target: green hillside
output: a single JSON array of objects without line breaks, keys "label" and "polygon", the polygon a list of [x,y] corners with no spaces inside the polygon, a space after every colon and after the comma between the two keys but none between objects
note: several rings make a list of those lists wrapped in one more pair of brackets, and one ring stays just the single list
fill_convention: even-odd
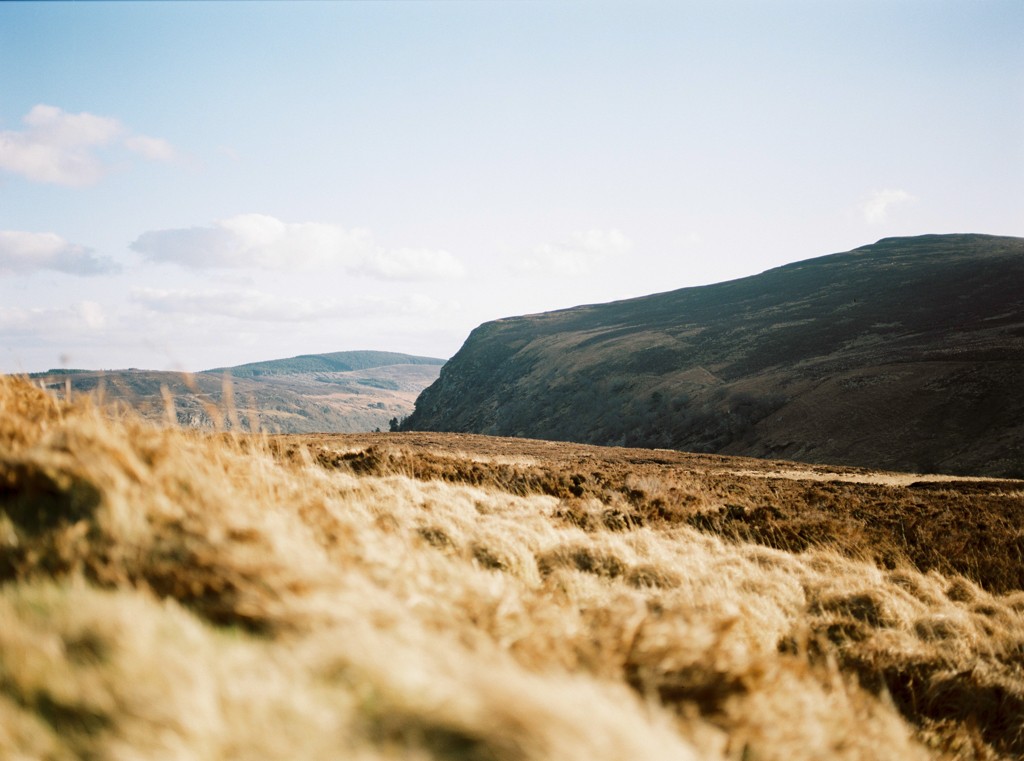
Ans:
[{"label": "green hillside", "polygon": [[752,277],[622,301],[499,320],[479,326],[420,398],[406,425],[409,430],[443,430],[759,456],[909,470],[1000,475],[1024,474],[1024,289],[1024,239],[979,235],[929,235],[912,238],[889,238],[851,251],[783,266]]}]

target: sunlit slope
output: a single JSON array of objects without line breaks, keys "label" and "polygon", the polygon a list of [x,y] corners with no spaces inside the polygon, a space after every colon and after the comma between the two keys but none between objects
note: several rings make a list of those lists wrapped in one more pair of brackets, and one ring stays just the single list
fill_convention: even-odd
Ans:
[{"label": "sunlit slope", "polygon": [[494,321],[476,328],[436,381],[418,399],[407,429],[469,432],[827,462],[894,469],[985,475],[1024,475],[1024,281],[1024,239],[978,235],[931,235],[912,238],[892,238],[849,252],[791,264],[749,278],[622,301]]},{"label": "sunlit slope", "polygon": [[[864,471],[807,469],[721,458],[683,460],[556,444],[420,435],[265,439],[159,429],[131,419],[112,421],[85,405],[69,407],[27,384],[0,378],[0,758],[503,759],[871,759],[1014,758],[1024,753],[1023,592],[993,592],[962,576],[920,572],[890,546],[878,561],[852,559],[854,543],[839,535],[833,553],[823,533],[800,554],[722,538],[714,521],[689,521],[689,515],[746,514],[755,500],[763,510],[800,511],[783,482],[810,489],[891,487],[894,520],[940,505],[966,513],[970,505],[939,500],[940,488],[970,484],[992,513],[1022,510],[1021,482],[928,481],[912,503],[899,500],[913,482]],[[836,532],[862,530],[853,517],[835,521]]]},{"label": "sunlit slope", "polygon": [[[73,393],[94,393],[109,402],[119,402],[153,420],[167,420],[169,415],[180,425],[210,429],[222,426],[278,432],[344,432],[388,430],[391,419],[407,417],[419,392],[435,380],[445,360],[387,352],[355,351],[292,357],[189,374],[141,370],[83,371],[34,374],[33,380],[63,394],[69,385]],[[232,409],[232,416],[225,415],[224,409]]]}]

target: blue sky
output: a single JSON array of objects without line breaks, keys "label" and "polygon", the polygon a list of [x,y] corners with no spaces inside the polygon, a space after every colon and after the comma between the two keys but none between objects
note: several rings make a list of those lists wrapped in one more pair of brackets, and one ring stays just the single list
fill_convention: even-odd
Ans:
[{"label": "blue sky", "polygon": [[957,231],[1024,235],[1024,4],[1017,0],[834,2],[764,2],[0,3],[0,371],[20,372],[56,367],[194,369],[309,353],[370,348],[446,357],[454,353],[472,328],[487,319],[622,298],[744,276],[787,262],[848,249],[888,236]]}]

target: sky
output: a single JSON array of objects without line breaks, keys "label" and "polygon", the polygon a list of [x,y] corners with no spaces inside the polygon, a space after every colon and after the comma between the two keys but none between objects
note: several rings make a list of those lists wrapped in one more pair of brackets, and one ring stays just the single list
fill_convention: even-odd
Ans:
[{"label": "sky", "polygon": [[197,370],[310,353],[371,349],[450,358],[477,324],[496,318],[614,300],[748,276],[788,262],[851,249],[889,236],[957,232],[1024,236],[1024,7],[1020,0],[947,0],[700,2],[420,2],[0,2],[0,372],[32,372],[52,368]]}]

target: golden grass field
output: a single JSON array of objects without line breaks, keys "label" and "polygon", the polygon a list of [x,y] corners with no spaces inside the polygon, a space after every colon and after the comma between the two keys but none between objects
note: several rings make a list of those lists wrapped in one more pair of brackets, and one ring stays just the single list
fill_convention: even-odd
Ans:
[{"label": "golden grass field", "polygon": [[439,434],[299,436],[219,435],[159,427],[128,414],[100,410],[87,399],[66,403],[17,379],[3,378],[0,392],[0,759],[464,759],[470,761],[661,759],[1009,759],[1024,756],[1024,515],[1024,482],[916,477],[754,460]]}]

